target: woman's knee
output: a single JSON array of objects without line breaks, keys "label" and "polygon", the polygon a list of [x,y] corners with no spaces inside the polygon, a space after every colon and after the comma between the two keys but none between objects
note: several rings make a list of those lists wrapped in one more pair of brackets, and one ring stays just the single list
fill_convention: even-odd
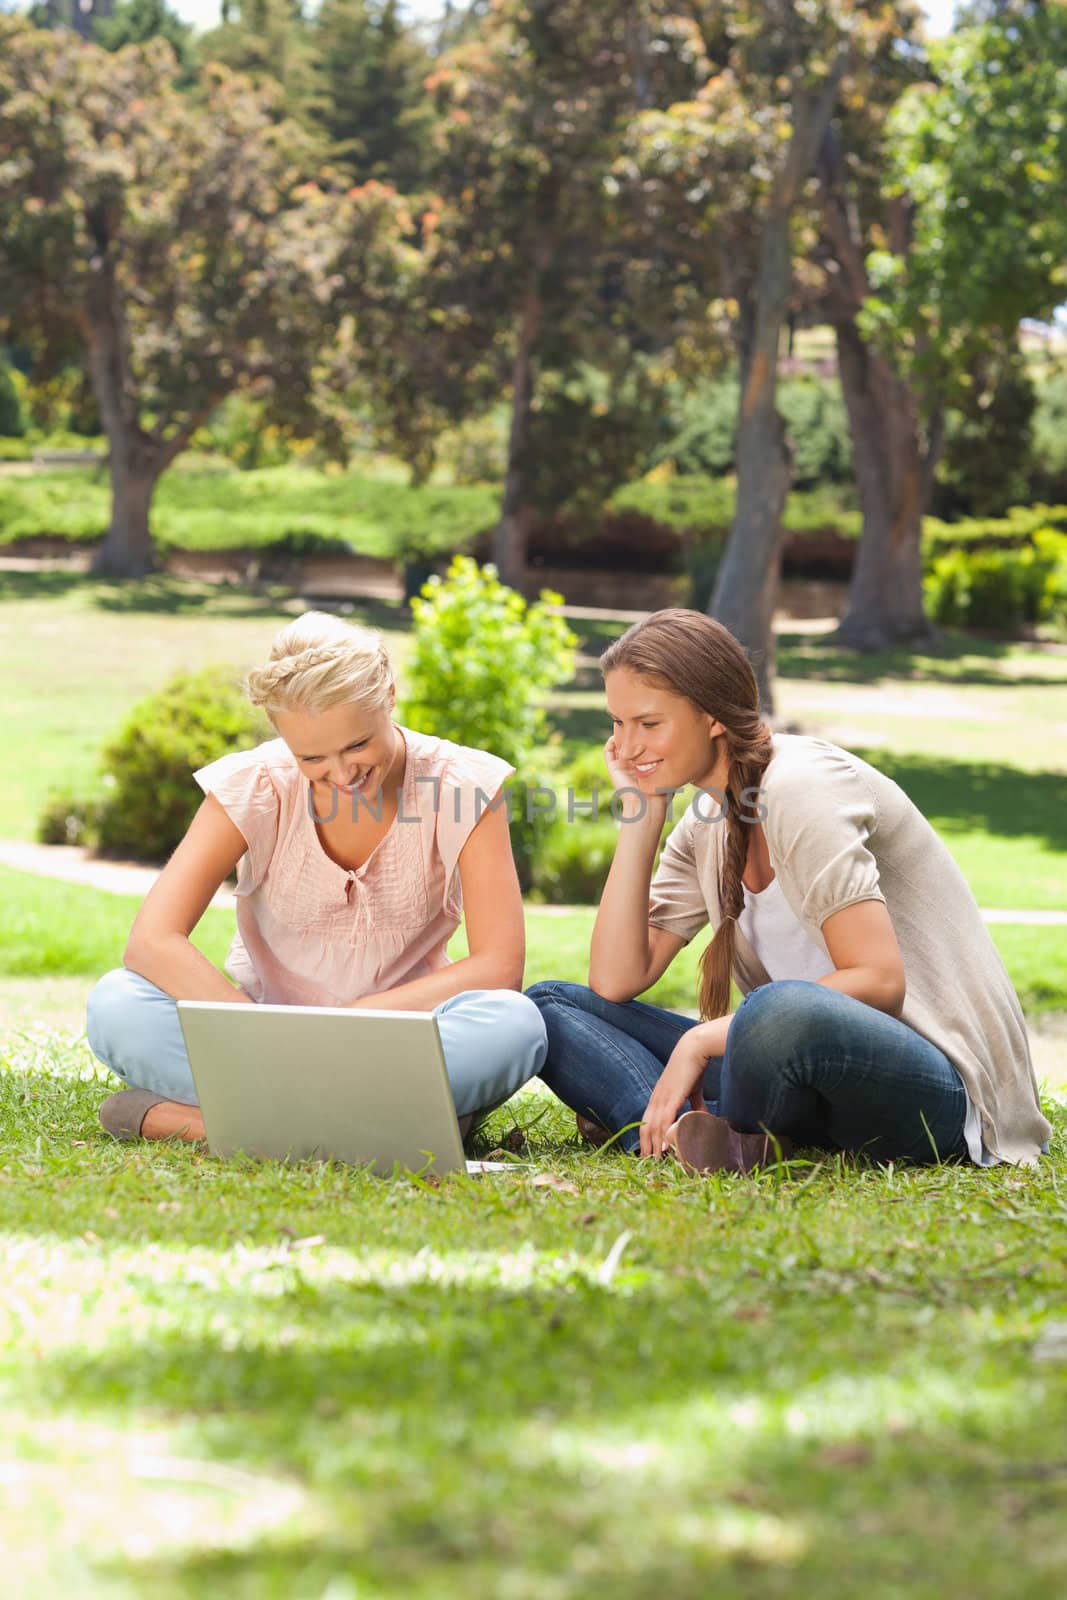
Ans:
[{"label": "woman's knee", "polygon": [[528,1050],[537,1056],[538,1062],[542,1061],[547,1050],[547,1036],[544,1021],[540,1011],[533,999],[526,994],[510,991],[497,991],[493,997],[499,1010],[501,1026],[505,1029],[514,1046],[522,1050]]},{"label": "woman's knee", "polygon": [[810,1034],[826,1027],[827,1005],[838,997],[823,986],[804,980],[783,979],[766,984],[753,991],[745,998],[731,1022],[728,1038],[731,1055],[742,1051],[767,1059],[780,1059],[804,1044]]},{"label": "woman's knee", "polygon": [[590,1009],[588,1002],[594,997],[593,992],[588,986],[568,981],[558,980],[546,980],[530,986],[525,992],[526,997],[541,1011],[547,1008],[563,1005],[582,1010]]},{"label": "woman's knee", "polygon": [[90,1047],[99,1058],[106,1061],[114,1049],[115,1043],[129,1023],[131,1012],[138,1002],[137,984],[144,982],[124,967],[108,971],[96,984],[88,996],[86,1008],[86,1031]]}]

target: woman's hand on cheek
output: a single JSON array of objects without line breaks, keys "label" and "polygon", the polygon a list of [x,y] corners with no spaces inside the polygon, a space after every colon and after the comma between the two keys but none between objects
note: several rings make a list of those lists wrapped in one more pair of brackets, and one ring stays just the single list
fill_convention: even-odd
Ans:
[{"label": "woman's hand on cheek", "polygon": [[623,762],[618,752],[614,734],[606,742],[604,749],[604,756],[610,780],[615,790],[632,787],[634,782],[633,775],[629,765]]}]

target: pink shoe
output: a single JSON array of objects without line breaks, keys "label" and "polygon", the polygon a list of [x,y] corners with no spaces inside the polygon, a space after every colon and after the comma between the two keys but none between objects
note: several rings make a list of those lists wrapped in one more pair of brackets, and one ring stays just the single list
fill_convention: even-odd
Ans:
[{"label": "pink shoe", "polygon": [[791,1140],[763,1133],[749,1134],[736,1129],[728,1120],[711,1113],[698,1111],[684,1114],[676,1125],[675,1149],[679,1159],[688,1172],[695,1175],[721,1171],[747,1173],[758,1167],[773,1165],[779,1159],[787,1159],[794,1153]]}]

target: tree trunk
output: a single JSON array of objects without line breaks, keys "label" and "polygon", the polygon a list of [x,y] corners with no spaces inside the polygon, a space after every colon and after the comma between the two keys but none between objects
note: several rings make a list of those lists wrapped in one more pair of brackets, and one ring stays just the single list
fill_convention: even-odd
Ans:
[{"label": "tree trunk", "polygon": [[541,324],[543,305],[542,276],[548,257],[548,247],[544,244],[531,268],[523,300],[512,372],[512,394],[506,477],[499,521],[493,536],[493,558],[502,582],[521,591],[526,579],[528,542],[535,512],[529,500],[526,468],[530,416],[532,403],[536,346]]},{"label": "tree trunk", "polygon": [[[846,610],[832,641],[862,651],[875,651],[896,642],[927,640],[934,634],[923,610],[921,523],[928,501],[941,439],[941,414],[937,408],[929,420],[924,441],[919,398],[911,384],[894,371],[889,361],[860,335],[856,316],[870,290],[866,266],[867,248],[856,205],[849,191],[845,166],[835,137],[828,131],[818,157],[820,198],[828,242],[837,264],[828,312],[835,329],[840,379],[848,417],[863,523]],[[911,216],[908,204],[899,197],[888,203],[886,215],[891,248],[906,259],[911,243]]]},{"label": "tree trunk", "polygon": [[[708,611],[739,639],[750,655],[758,679],[762,706],[768,713],[773,712],[774,639],[771,625],[780,568],[781,520],[791,476],[791,456],[784,423],[775,404],[777,347],[789,278],[788,256],[785,263],[785,287],[780,297],[756,294],[755,314],[741,319],[753,325],[752,337],[741,334],[741,395],[736,443],[737,499],[733,523]],[[782,217],[776,244],[788,237],[788,219]],[[769,225],[764,237],[764,252],[769,245]]]},{"label": "tree trunk", "polygon": [[791,476],[791,459],[784,422],[776,408],[777,363],[792,277],[790,222],[800,190],[812,167],[833,110],[847,57],[841,50],[821,90],[813,97],[797,96],[793,131],[782,167],[771,192],[760,231],[754,283],[741,303],[738,337],[741,359],[741,385],[736,446],[737,500],[734,520],[708,612],[731,630],[749,652],[758,681],[764,712],[773,713],[774,640],[772,618],[779,576],[782,532],[781,521]]},{"label": "tree trunk", "polygon": [[863,342],[853,317],[837,321],[836,332],[840,377],[852,438],[855,474],[864,519],[846,609],[833,641],[857,650],[874,651],[898,642],[917,642],[930,639],[934,632],[924,612],[921,546],[921,524],[932,474],[931,454],[922,442],[916,398],[908,383],[893,372],[884,358]]},{"label": "tree trunk", "polygon": [[157,459],[149,459],[136,440],[112,438],[110,452],[112,503],[109,528],[92,564],[92,572],[123,577],[140,577],[154,570],[158,565],[149,525],[150,505],[162,468]]},{"label": "tree trunk", "polygon": [[122,299],[106,243],[106,218],[96,222],[101,249],[94,302],[83,321],[88,370],[102,424],[109,443],[112,502],[110,525],[92,564],[93,572],[124,577],[142,576],[157,566],[149,525],[149,507],[159,476],[177,451],[146,434],[139,424],[137,399],[130,366],[128,333]]}]

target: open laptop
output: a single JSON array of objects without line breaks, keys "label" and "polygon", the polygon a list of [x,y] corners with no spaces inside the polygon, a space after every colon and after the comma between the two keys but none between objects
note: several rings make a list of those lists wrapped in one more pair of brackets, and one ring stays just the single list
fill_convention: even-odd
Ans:
[{"label": "open laptop", "polygon": [[512,1164],[466,1161],[436,1020],[433,1014],[179,1000],[178,1012],[211,1153],[224,1157],[239,1152],[288,1160],[329,1159],[368,1166],[386,1176],[399,1169],[437,1173],[492,1170]]}]

